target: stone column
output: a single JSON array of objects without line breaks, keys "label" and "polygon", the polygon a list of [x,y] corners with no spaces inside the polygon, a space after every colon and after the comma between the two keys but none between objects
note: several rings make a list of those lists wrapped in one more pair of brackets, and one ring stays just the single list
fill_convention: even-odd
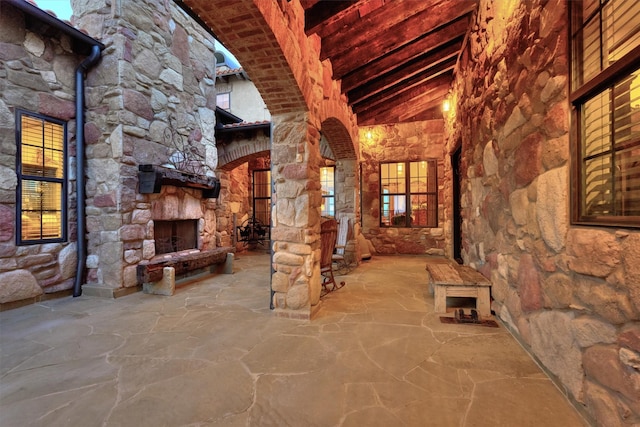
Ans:
[{"label": "stone column", "polygon": [[356,159],[341,159],[336,162],[335,189],[335,213],[336,219],[341,220],[348,217],[353,223],[352,237],[347,243],[345,258],[349,264],[359,265],[362,253],[356,236],[361,232],[358,223],[359,219],[359,197],[358,164]]},{"label": "stone column", "polygon": [[335,208],[337,217],[347,216],[354,219],[358,219],[359,213],[359,203],[358,198],[359,186],[357,169],[358,165],[356,159],[342,159],[337,161],[336,166],[336,175],[335,179],[336,185],[336,193]]},{"label": "stone column", "polygon": [[273,298],[272,302],[277,315],[295,318],[310,319],[314,306],[318,305],[321,287],[320,264],[320,218],[321,192],[319,171],[320,159],[318,127],[311,123],[306,113],[299,114],[284,114],[272,117],[273,124],[272,139],[272,179],[274,184],[272,221],[273,267],[272,284]]}]

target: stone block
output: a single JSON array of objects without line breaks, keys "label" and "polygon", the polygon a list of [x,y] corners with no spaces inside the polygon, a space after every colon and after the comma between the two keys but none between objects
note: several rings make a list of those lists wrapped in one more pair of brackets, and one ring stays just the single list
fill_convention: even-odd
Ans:
[{"label": "stone block", "polygon": [[618,338],[618,344],[621,346],[626,347],[636,352],[640,353],[640,325],[631,325],[620,334]]},{"label": "stone block", "polygon": [[564,248],[568,227],[568,208],[566,200],[566,190],[568,187],[568,174],[566,166],[546,172],[538,177],[538,191],[536,209],[536,215],[542,236],[546,244],[555,251],[559,252]]},{"label": "stone block", "polygon": [[524,312],[529,312],[538,310],[542,308],[543,304],[542,290],[540,284],[540,275],[536,267],[531,255],[526,254],[521,257],[517,275],[517,287],[521,300],[521,307]]},{"label": "stone block", "polygon": [[156,282],[146,283],[143,284],[143,292],[149,294],[161,295],[168,296],[172,296],[175,292],[175,267],[163,267],[163,275],[161,280]]},{"label": "stone block", "polygon": [[580,350],[575,344],[573,333],[567,333],[572,330],[572,322],[575,316],[571,313],[553,312],[546,311],[530,317],[531,347],[533,352],[548,369],[559,378],[573,396],[580,402],[582,395],[583,374],[582,367],[582,355]]},{"label": "stone block", "polygon": [[293,310],[298,310],[310,306],[310,297],[308,289],[308,283],[301,285],[297,285],[290,288],[286,295],[286,306]]},{"label": "stone block", "polygon": [[[48,115],[65,120],[70,120],[75,117],[75,104],[71,101],[60,99],[59,97],[53,96],[47,93],[38,93],[40,107],[39,112]],[[93,137],[91,133],[88,136]]]},{"label": "stone block", "polygon": [[34,276],[28,270],[15,270],[0,274],[0,282],[3,286],[0,286],[0,303],[12,302],[34,297],[43,294],[43,290],[38,284]]},{"label": "stone block", "polygon": [[160,74],[159,78],[164,82],[174,87],[180,91],[184,90],[183,89],[183,76],[179,74],[179,73],[172,69],[164,69]]},{"label": "stone block", "polygon": [[224,274],[232,274],[233,272],[233,261],[235,256],[234,253],[227,253],[225,262],[223,266],[222,270]]},{"label": "stone block", "polygon": [[301,266],[305,259],[301,256],[290,253],[282,252],[275,252],[273,262],[277,264],[282,264],[292,266]]},{"label": "stone block", "polygon": [[590,348],[585,351],[582,361],[586,375],[608,388],[618,392],[631,401],[636,402],[640,402],[640,373],[623,365],[620,360],[617,346],[596,346]]},{"label": "stone block", "polygon": [[585,402],[587,403],[589,412],[599,425],[605,425],[613,427],[622,427],[623,425],[616,408],[620,408],[622,402],[616,402],[616,399],[603,387],[589,381],[585,381]]},{"label": "stone block", "polygon": [[586,316],[582,316],[572,321],[572,326],[574,330],[574,335],[579,346],[583,348],[592,346],[596,344],[607,343],[607,344],[616,342],[616,328],[611,325],[611,324],[604,322],[598,318]]}]

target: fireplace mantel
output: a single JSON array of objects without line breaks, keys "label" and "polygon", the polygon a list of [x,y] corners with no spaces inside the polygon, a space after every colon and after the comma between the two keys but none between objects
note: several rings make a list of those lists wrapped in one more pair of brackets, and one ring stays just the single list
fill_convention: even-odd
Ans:
[{"label": "fireplace mantel", "polygon": [[203,189],[203,198],[217,198],[220,190],[220,181],[216,178],[203,175],[198,175],[185,172],[174,169],[148,164],[139,165],[138,179],[139,177],[139,193],[144,194],[160,193],[162,185],[170,185],[180,187],[185,187]]}]

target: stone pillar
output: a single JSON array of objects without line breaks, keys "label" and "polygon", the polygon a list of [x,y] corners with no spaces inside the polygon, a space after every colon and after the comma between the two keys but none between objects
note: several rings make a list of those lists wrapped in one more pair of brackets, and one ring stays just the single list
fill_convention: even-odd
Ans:
[{"label": "stone pillar", "polygon": [[321,192],[319,172],[320,159],[318,127],[311,123],[306,113],[299,114],[282,114],[272,118],[274,126],[272,134],[272,179],[274,184],[273,199],[274,205],[272,215],[273,273],[272,277],[273,305],[277,315],[295,318],[309,319],[312,314],[312,307],[318,305],[321,287],[320,270],[320,218]]},{"label": "stone pillar", "polygon": [[347,248],[345,254],[345,261],[350,265],[359,265],[361,259],[360,254],[361,253],[356,233],[360,231],[360,227],[355,227],[359,220],[359,197],[358,166],[356,159],[341,159],[336,162],[335,181],[335,218],[340,221],[345,218],[351,219],[352,225],[352,237],[347,243]]},{"label": "stone pillar", "polygon": [[355,220],[359,215],[359,200],[358,196],[359,186],[357,169],[358,165],[356,159],[342,159],[336,162],[336,175],[335,179],[336,185],[336,196],[335,205],[337,217],[347,216]]}]

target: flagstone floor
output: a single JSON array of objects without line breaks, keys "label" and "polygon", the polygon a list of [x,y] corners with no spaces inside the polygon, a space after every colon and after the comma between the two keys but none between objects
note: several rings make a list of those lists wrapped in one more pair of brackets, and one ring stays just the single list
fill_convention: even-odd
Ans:
[{"label": "flagstone floor", "polygon": [[269,255],[254,253],[237,254],[232,275],[207,276],[181,285],[173,297],[137,293],[114,300],[85,297],[56,299],[0,313],[0,426],[147,427],[174,426],[394,426],[519,426],[571,427],[587,425],[560,392],[504,328],[443,324],[433,310],[434,302],[426,287],[425,258],[376,256],[339,280],[347,281],[344,287],[324,297],[312,322],[277,318],[269,309]]}]

